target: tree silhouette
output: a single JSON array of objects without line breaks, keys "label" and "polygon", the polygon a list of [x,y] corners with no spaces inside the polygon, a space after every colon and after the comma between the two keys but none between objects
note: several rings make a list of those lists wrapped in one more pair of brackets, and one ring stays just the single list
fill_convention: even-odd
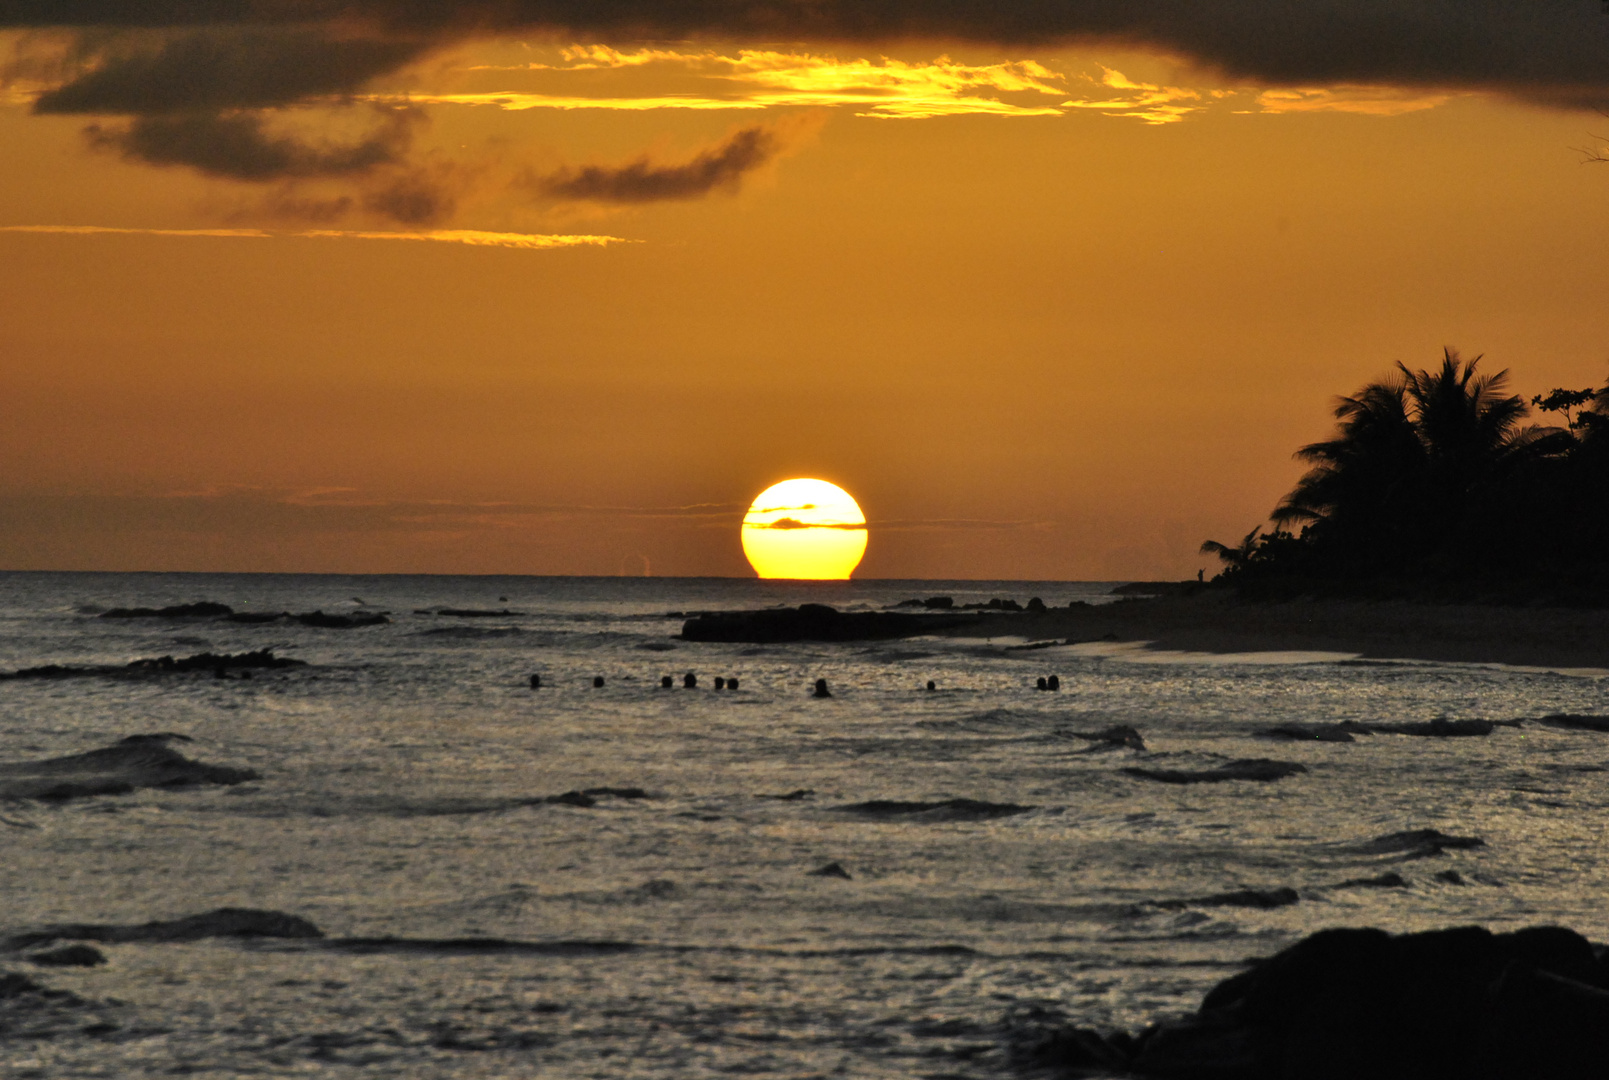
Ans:
[{"label": "tree silhouette", "polygon": [[1388,580],[1420,582],[1534,576],[1583,575],[1609,592],[1609,387],[1591,391],[1555,390],[1532,400],[1544,412],[1563,412],[1567,427],[1525,425],[1529,410],[1523,398],[1508,392],[1508,372],[1481,373],[1479,356],[1465,362],[1449,347],[1437,367],[1418,371],[1397,363],[1394,373],[1336,401],[1337,429],[1331,438],[1302,447],[1295,456],[1311,466],[1271,515],[1277,529],[1264,535],[1254,530],[1236,547],[1209,540],[1200,550],[1218,555],[1226,565],[1221,578],[1242,583]]}]

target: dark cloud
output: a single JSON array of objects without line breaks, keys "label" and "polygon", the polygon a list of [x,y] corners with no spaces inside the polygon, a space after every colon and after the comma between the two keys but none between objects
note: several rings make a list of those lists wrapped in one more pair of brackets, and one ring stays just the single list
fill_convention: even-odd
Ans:
[{"label": "dark cloud", "polygon": [[316,30],[246,30],[202,31],[154,41],[147,35],[101,37],[80,48],[72,59],[79,71],[62,85],[40,96],[33,107],[36,113],[147,115],[271,107],[323,96],[344,94],[416,58],[428,47],[424,42],[335,37]]},{"label": "dark cloud", "polygon": [[782,141],[771,128],[757,126],[739,130],[717,147],[704,151],[682,164],[657,164],[645,157],[620,167],[592,166],[564,170],[538,181],[542,193],[555,198],[615,203],[636,203],[697,198],[719,189],[735,190],[744,175],[773,159],[783,147]]},{"label": "dark cloud", "polygon": [[[345,35],[288,62],[284,71],[237,75],[220,63],[204,69],[187,86],[196,95],[264,93],[276,83],[284,94],[336,92],[405,62],[429,45],[475,35],[555,33],[600,40],[700,38],[882,42],[906,37],[1020,45],[1097,40],[1167,50],[1252,81],[1274,84],[1374,83],[1501,90],[1564,106],[1609,100],[1609,22],[1600,0],[1153,0],[582,0],[236,0],[9,0],[0,7],[0,25],[43,27],[297,27],[293,35],[315,33],[307,26],[341,26]],[[116,73],[63,92],[63,101],[93,100],[92,92],[108,95],[138,68],[124,63]],[[245,49],[277,49],[274,33],[254,39],[237,31],[236,42]],[[186,85],[169,82],[165,93],[181,94]]]},{"label": "dark cloud", "polygon": [[92,125],[85,130],[93,146],[116,150],[128,158],[156,165],[185,165],[210,175],[248,181],[348,176],[400,161],[412,136],[409,114],[397,111],[384,118],[378,130],[355,142],[344,144],[317,144],[269,131],[264,117],[256,113],[199,113],[166,116],[140,116],[124,126]]}]

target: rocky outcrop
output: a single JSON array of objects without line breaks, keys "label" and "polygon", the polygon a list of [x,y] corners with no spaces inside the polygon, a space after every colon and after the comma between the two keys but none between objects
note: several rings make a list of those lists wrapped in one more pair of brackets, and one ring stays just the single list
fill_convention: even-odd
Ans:
[{"label": "rocky outcrop", "polygon": [[227,616],[233,614],[233,609],[227,605],[213,602],[198,602],[186,604],[174,605],[159,608],[135,607],[131,608],[113,608],[101,613],[98,617],[106,619],[157,618],[194,618]]},{"label": "rocky outcrop", "polygon": [[1122,771],[1133,776],[1170,784],[1188,784],[1244,780],[1266,782],[1278,780],[1289,776],[1309,772],[1302,764],[1268,759],[1238,759],[1216,768],[1200,770],[1181,770],[1159,769],[1137,766],[1126,767]]},{"label": "rocky outcrop", "polygon": [[915,636],[982,623],[990,616],[959,614],[921,614],[901,612],[841,612],[827,605],[805,604],[798,607],[755,611],[709,612],[696,615],[685,622],[680,635],[684,640],[706,642],[774,643],[797,641],[849,641],[894,639]]},{"label": "rocky outcrop", "polygon": [[1540,718],[1537,722],[1547,726],[1568,730],[1577,730],[1609,733],[1609,716],[1574,714],[1551,714]]},{"label": "rocky outcrop", "polygon": [[887,800],[873,800],[836,807],[837,811],[871,819],[890,820],[910,819],[933,822],[944,821],[985,820],[1025,813],[1035,808],[1031,806],[961,798],[930,802]]},{"label": "rocky outcrop", "polygon": [[266,938],[300,940],[324,938],[322,930],[304,918],[269,910],[230,907],[168,921],[154,921],[141,924],[61,924],[15,935],[4,940],[3,947],[13,952],[57,941],[90,941],[102,943],[172,943],[193,942],[213,938],[258,939]]},{"label": "rocky outcrop", "polygon": [[1434,829],[1402,830],[1345,846],[1346,851],[1363,855],[1396,855],[1408,860],[1438,856],[1449,850],[1462,850],[1485,846],[1485,841],[1477,837],[1464,837],[1446,834]]},{"label": "rocky outcrop", "polygon": [[1111,1034],[1038,1022],[1005,1031],[1007,1047],[1019,1065],[1054,1069],[1067,1076],[1122,1075],[1177,1080],[1438,1080],[1597,1080],[1609,1058],[1609,971],[1590,942],[1569,930],[1547,926],[1496,935],[1476,926],[1393,936],[1377,929],[1334,929],[1314,934],[1213,987],[1194,1016],[1157,1025],[1137,1035]]},{"label": "rocky outcrop", "polygon": [[169,788],[203,784],[231,785],[260,778],[255,771],[207,764],[191,760],[168,745],[169,740],[189,741],[182,735],[132,735],[115,744],[83,753],[37,761],[0,764],[0,798],[54,801],[97,795],[126,794],[140,788]]},{"label": "rocky outcrop", "polygon": [[1146,745],[1140,732],[1132,726],[1119,724],[1094,732],[1062,731],[1057,734],[1088,741],[1092,744],[1084,752],[1095,752],[1119,749],[1146,750]]},{"label": "rocky outcrop", "polygon": [[1344,724],[1312,724],[1288,723],[1256,731],[1258,737],[1289,741],[1312,741],[1346,743],[1355,742],[1354,733]]},{"label": "rocky outcrop", "polygon": [[209,652],[176,658],[170,655],[135,660],[123,665],[48,665],[9,672],[0,672],[0,680],[35,679],[55,679],[94,676],[125,677],[200,672],[220,672],[277,669],[306,666],[306,661],[278,656],[269,648],[236,654],[216,654]]}]

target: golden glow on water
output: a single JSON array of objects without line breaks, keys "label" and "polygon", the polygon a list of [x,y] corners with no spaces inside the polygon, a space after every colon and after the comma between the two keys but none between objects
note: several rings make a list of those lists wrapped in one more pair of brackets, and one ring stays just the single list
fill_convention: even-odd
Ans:
[{"label": "golden glow on water", "polygon": [[762,492],[754,501],[742,524],[743,551],[760,578],[831,580],[849,578],[865,552],[868,536],[864,515],[850,493],[827,481],[798,477],[778,483]]}]

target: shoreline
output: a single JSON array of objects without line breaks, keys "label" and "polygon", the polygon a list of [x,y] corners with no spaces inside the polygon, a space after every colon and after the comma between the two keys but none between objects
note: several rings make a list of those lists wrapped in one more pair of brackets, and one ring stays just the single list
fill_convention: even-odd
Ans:
[{"label": "shoreline", "polygon": [[[1063,639],[1078,644],[1101,640],[1144,644],[1147,649],[1221,654],[1290,651],[1351,653],[1365,659],[1505,664],[1532,667],[1609,669],[1609,610],[1553,607],[1515,608],[1407,602],[1310,599],[1287,601],[1245,601],[1228,594],[1212,593],[1183,597],[1150,597],[1120,600],[1112,604],[998,616],[1001,636],[1009,633],[1033,640]],[[968,631],[941,629],[942,636],[967,636]]]}]

